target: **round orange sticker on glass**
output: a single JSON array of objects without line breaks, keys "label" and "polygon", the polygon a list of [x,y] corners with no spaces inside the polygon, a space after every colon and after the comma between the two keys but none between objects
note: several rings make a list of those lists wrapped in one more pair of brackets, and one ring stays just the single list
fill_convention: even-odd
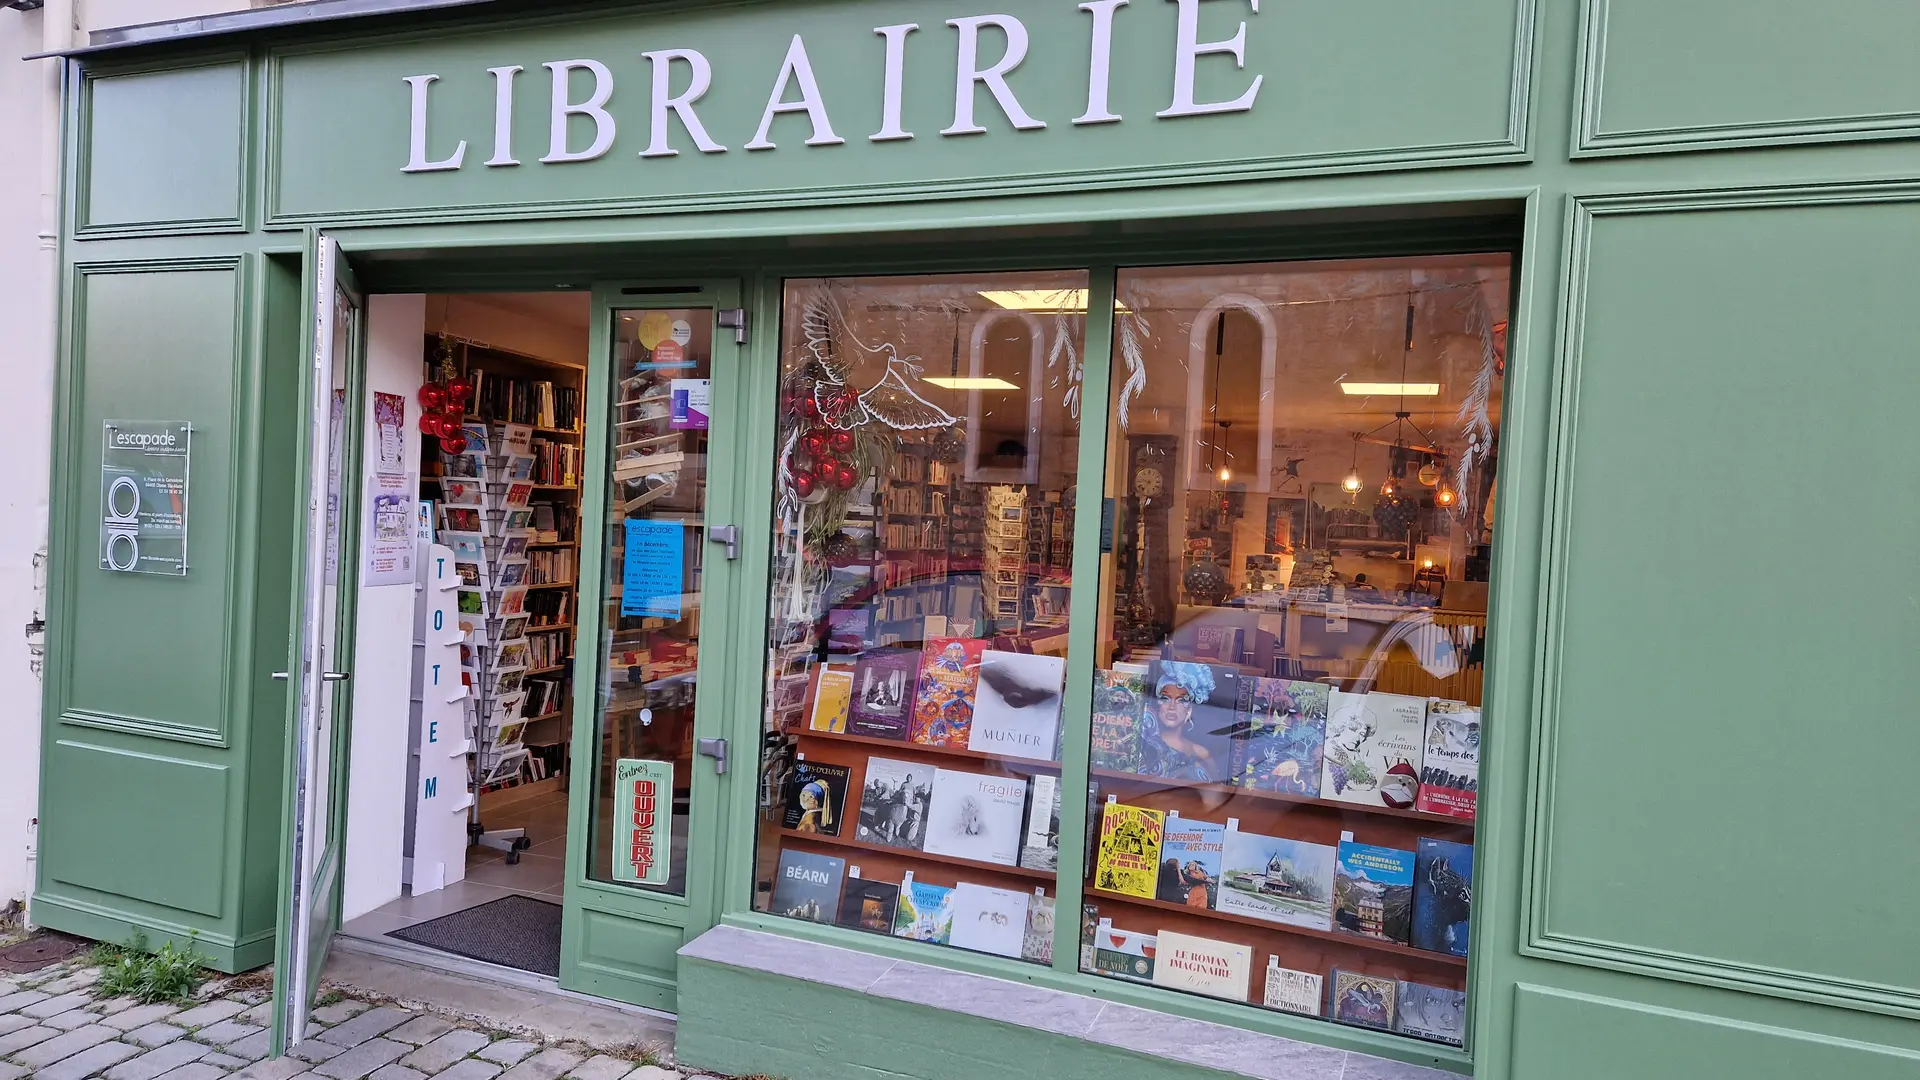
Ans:
[{"label": "round orange sticker on glass", "polygon": [[637,339],[642,346],[651,351],[671,336],[674,321],[669,313],[661,311],[649,311],[642,315],[637,332]]},{"label": "round orange sticker on glass", "polygon": [[651,362],[657,365],[670,365],[684,363],[686,355],[685,350],[680,343],[670,338],[659,342],[651,348]]}]

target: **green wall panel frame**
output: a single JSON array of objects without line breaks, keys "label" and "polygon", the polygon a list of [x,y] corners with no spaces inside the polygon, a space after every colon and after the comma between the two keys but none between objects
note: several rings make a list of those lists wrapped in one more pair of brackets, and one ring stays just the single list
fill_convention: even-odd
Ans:
[{"label": "green wall panel frame", "polygon": [[[1566,288],[1555,478],[1548,544],[1548,614],[1542,654],[1526,951],[1532,955],[1892,1015],[1920,1016],[1920,927],[1906,913],[1920,885],[1920,864],[1889,852],[1886,824],[1911,817],[1901,787],[1876,783],[1866,760],[1907,760],[1920,751],[1914,726],[1891,718],[1920,715],[1920,697],[1908,673],[1914,645],[1911,614],[1897,598],[1920,594],[1920,570],[1884,547],[1920,528],[1920,498],[1886,443],[1920,390],[1902,285],[1920,276],[1914,219],[1920,184],[1888,184],[1575,198]],[[1873,568],[1875,604],[1810,566]]]},{"label": "green wall panel frame", "polygon": [[1920,67],[1913,62],[1916,41],[1920,41],[1920,7],[1895,0],[1686,0],[1584,0],[1583,47],[1578,76],[1575,156],[1686,151],[1830,141],[1907,138],[1920,135]]},{"label": "green wall panel frame", "polygon": [[193,66],[136,70],[85,79],[83,83],[85,162],[77,193],[80,236],[245,231],[250,187],[247,165],[250,142],[250,73],[245,55]]}]

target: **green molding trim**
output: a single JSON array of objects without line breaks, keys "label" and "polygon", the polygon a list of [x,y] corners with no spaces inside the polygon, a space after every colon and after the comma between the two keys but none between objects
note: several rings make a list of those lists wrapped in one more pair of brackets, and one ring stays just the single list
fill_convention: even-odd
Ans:
[{"label": "green molding trim", "polygon": [[[259,103],[254,93],[255,80],[251,53],[242,49],[195,54],[189,60],[173,57],[95,71],[71,64],[79,74],[69,144],[75,167],[70,174],[72,237],[81,240],[248,233],[255,206],[253,149]],[[237,199],[235,215],[94,224],[92,219],[90,166],[92,151],[94,85],[99,79],[190,70],[231,64],[239,66],[242,92],[238,138],[240,172],[234,178]]]},{"label": "green molding trim", "polygon": [[1832,116],[1765,122],[1745,122],[1605,130],[1601,120],[1610,0],[1582,0],[1581,41],[1577,52],[1573,128],[1575,141],[1569,156],[1574,159],[1658,153],[1693,152],[1750,147],[1779,147],[1815,143],[1896,139],[1920,136],[1920,110]]},{"label": "green molding trim", "polygon": [[1874,983],[1555,931],[1549,905],[1559,715],[1565,610],[1561,593],[1568,575],[1571,540],[1571,487],[1576,438],[1588,276],[1595,219],[1608,216],[1920,201],[1920,180],[1910,181],[1678,190],[1620,194],[1570,194],[1566,206],[1566,250],[1561,266],[1561,307],[1554,392],[1555,408],[1548,436],[1550,451],[1540,594],[1541,620],[1535,651],[1535,738],[1527,778],[1532,802],[1527,811],[1519,953],[1531,957],[1885,1015],[1920,1018],[1920,987]]},{"label": "green molding trim", "polygon": [[77,898],[36,893],[30,906],[35,924],[97,941],[123,944],[137,934],[145,936],[151,948],[170,943],[184,949],[191,944],[208,957],[210,967],[229,975],[258,968],[272,961],[275,932],[273,927],[236,937],[216,932],[206,932],[166,920],[142,917],[130,920],[121,913]]},{"label": "green molding trim", "polygon": [[191,727],[143,717],[125,716],[78,709],[69,709],[58,715],[58,722],[65,725],[121,732],[152,738],[192,743],[213,747],[223,748],[229,745],[221,727],[209,728]]}]

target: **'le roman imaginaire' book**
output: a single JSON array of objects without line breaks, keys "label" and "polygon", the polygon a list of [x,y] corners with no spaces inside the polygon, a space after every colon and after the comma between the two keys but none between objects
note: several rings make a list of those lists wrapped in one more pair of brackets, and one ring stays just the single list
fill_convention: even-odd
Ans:
[{"label": "'le roman imaginaire' book", "polygon": [[1385,1030],[1392,1030],[1398,987],[1396,979],[1335,969],[1332,974],[1331,1016],[1337,1022]]},{"label": "'le roman imaginaire' book", "polygon": [[833,665],[822,665],[817,671],[814,699],[808,721],[809,730],[833,733],[845,733],[850,715],[855,681],[855,671],[848,667]]},{"label": "'le roman imaginaire' book", "polygon": [[1333,928],[1337,931],[1368,938],[1405,944],[1409,943],[1413,902],[1414,852],[1343,840],[1339,847],[1335,881]]},{"label": "'le roman imaginaire' book", "polygon": [[922,849],[931,854],[1010,866],[1017,865],[1022,844],[1027,781],[1020,777],[936,769]]},{"label": "'le roman imaginaire' book", "polygon": [[970,750],[1044,761],[1056,760],[1065,657],[989,650],[981,654],[975,705],[965,746]]},{"label": "'le roman imaginaire' book", "polygon": [[1317,1016],[1322,1014],[1323,982],[1322,975],[1283,967],[1277,955],[1270,955],[1266,969],[1262,1003],[1266,1007],[1304,1015]]},{"label": "'le roman imaginaire' book", "polygon": [[1481,723],[1481,710],[1456,701],[1434,698],[1428,702],[1424,751],[1419,792],[1416,799],[1416,810],[1472,821],[1476,815]]},{"label": "'le roman imaginaire' book", "polygon": [[1465,992],[1418,983],[1402,981],[1398,985],[1393,1030],[1402,1034],[1458,1046],[1464,1044]]},{"label": "'le roman imaginaire' book", "polygon": [[846,729],[850,733],[869,737],[905,741],[910,726],[920,655],[911,649],[873,649],[861,655],[854,671],[854,682]]},{"label": "'le roman imaginaire' book", "polygon": [[869,758],[866,766],[856,836],[861,841],[893,847],[919,850],[924,842],[928,809],[936,771],[936,767],[883,758]]},{"label": "'le roman imaginaire' book", "polygon": [[840,908],[840,892],[845,870],[845,860],[782,848],[772,903],[773,913],[818,922],[833,922]]},{"label": "'le roman imaginaire' book", "polygon": [[1164,823],[1156,895],[1159,900],[1202,909],[1213,908],[1216,903],[1225,849],[1226,828],[1224,824],[1200,821],[1169,814]]},{"label": "'le roman imaginaire' book", "polygon": [[892,934],[900,892],[899,884],[873,880],[853,879],[845,883],[838,920],[840,926],[883,934]]},{"label": "'le roman imaginaire' book", "polygon": [[1026,935],[1027,911],[1031,895],[1021,891],[997,888],[961,881],[952,890],[952,928],[948,943],[955,947],[1012,958],[1021,957]]},{"label": "'le roman imaginaire' book", "polygon": [[1247,1001],[1251,973],[1252,951],[1249,946],[1162,930],[1157,936],[1152,982],[1159,986],[1240,1001]]},{"label": "'le roman imaginaire' book", "polygon": [[1057,870],[1059,857],[1059,824],[1061,805],[1061,785],[1058,777],[1050,774],[1036,774],[1030,779],[1027,818],[1018,864],[1026,869]]},{"label": "'le roman imaginaire' book", "polygon": [[840,836],[850,771],[848,766],[804,761],[798,761],[788,775],[782,825],[787,829],[836,837]]},{"label": "'le roman imaginaire' book", "polygon": [[1242,681],[1238,713],[1242,725],[1234,740],[1232,760],[1233,782],[1245,788],[1309,797],[1319,796],[1323,769],[1322,754],[1331,688],[1324,684],[1274,678],[1251,678]]},{"label": "'le roman imaginaire' book", "polygon": [[1139,731],[1146,693],[1144,671],[1122,668],[1096,670],[1091,717],[1091,765],[1093,769],[1129,773],[1137,772],[1142,762]]},{"label": "'le roman imaginaire' book", "polygon": [[976,702],[981,659],[988,642],[980,638],[933,638],[926,642],[920,658],[918,683],[910,719],[909,740],[921,744],[964,748],[968,746]]},{"label": "'le roman imaginaire' book", "polygon": [[1335,848],[1292,839],[1231,830],[1227,832],[1221,884],[1215,906],[1219,910],[1317,930],[1330,929],[1335,875]]},{"label": "'le roman imaginaire' book", "polygon": [[1103,890],[1151,899],[1156,896],[1158,869],[1165,816],[1160,810],[1110,802],[1103,806],[1094,881],[1096,887]]},{"label": "'le roman imaginaire' book", "polygon": [[1415,856],[1414,907],[1411,944],[1418,948],[1461,956],[1467,956],[1472,897],[1473,845],[1423,837],[1418,840]]},{"label": "'le roman imaginaire' book", "polygon": [[914,881],[910,872],[904,875],[900,888],[894,926],[894,936],[940,944],[948,944],[953,928],[953,888]]},{"label": "'le roman imaginaire' book", "polygon": [[1323,773],[1319,797],[1367,805],[1412,808],[1417,798],[1425,734],[1426,702],[1424,698],[1378,692],[1359,694],[1333,691],[1330,698],[1323,757]]},{"label": "'le roman imaginaire' book", "polygon": [[1094,969],[1097,973],[1140,982],[1152,983],[1157,953],[1157,935],[1115,928],[1108,919],[1100,919],[1094,934]]}]

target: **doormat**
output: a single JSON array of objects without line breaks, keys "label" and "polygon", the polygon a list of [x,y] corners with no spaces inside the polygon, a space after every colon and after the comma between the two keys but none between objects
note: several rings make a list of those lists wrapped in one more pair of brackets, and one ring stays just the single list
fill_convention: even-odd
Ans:
[{"label": "doormat", "polygon": [[47,967],[85,951],[91,945],[87,940],[55,932],[41,932],[33,936],[0,949],[0,971],[15,973],[29,973]]},{"label": "doormat", "polygon": [[560,969],[562,906],[515,894],[477,906],[390,932],[387,936],[479,961],[557,977]]}]

